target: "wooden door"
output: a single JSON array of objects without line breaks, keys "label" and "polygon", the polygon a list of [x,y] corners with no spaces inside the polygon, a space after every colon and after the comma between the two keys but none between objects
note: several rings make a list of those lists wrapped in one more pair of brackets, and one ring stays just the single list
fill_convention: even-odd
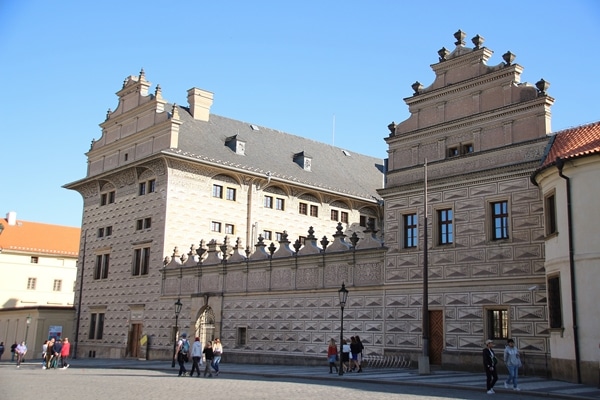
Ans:
[{"label": "wooden door", "polygon": [[133,323],[129,333],[127,354],[130,357],[138,358],[140,355],[140,340],[142,336],[142,323]]},{"label": "wooden door", "polygon": [[431,365],[441,365],[442,361],[442,354],[444,347],[444,334],[443,311],[439,310],[432,311],[429,311],[430,325],[429,333],[430,343],[429,356]]}]

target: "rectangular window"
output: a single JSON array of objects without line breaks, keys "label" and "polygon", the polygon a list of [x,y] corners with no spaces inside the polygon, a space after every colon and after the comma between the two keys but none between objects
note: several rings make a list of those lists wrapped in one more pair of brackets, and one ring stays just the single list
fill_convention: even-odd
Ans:
[{"label": "rectangular window", "polygon": [[31,256],[30,261],[30,263],[34,263],[35,264],[39,263],[39,257],[35,256]]},{"label": "rectangular window", "polygon": [[108,203],[111,204],[115,203],[116,192],[114,191],[112,191],[108,193]]},{"label": "rectangular window", "polygon": [[227,188],[226,193],[226,200],[235,201],[236,199],[236,189],[234,188]]},{"label": "rectangular window", "polygon": [[506,341],[508,338],[508,310],[504,309],[488,309],[487,312],[487,328],[488,326],[487,334],[487,338],[494,340],[499,340]]},{"label": "rectangular window", "polygon": [[141,219],[137,220],[136,221],[136,230],[142,230],[143,228],[143,220]]},{"label": "rectangular window", "polygon": [[103,206],[107,204],[107,194],[105,193],[103,194],[101,194],[101,196],[100,205]]},{"label": "rectangular window", "polygon": [[557,232],[556,209],[556,200],[555,193],[553,192],[546,196],[544,201],[545,221],[545,231],[546,235],[551,235]]},{"label": "rectangular window", "polygon": [[343,212],[342,210],[341,215],[341,221],[342,223],[346,223],[347,224],[349,220],[348,216],[348,212]]},{"label": "rectangular window", "polygon": [[331,215],[330,219],[333,221],[338,221],[339,215],[339,214],[338,210],[331,210]]},{"label": "rectangular window", "polygon": [[105,229],[105,235],[107,236],[111,236],[112,234],[112,226],[107,226]]},{"label": "rectangular window", "polygon": [[267,208],[273,208],[273,197],[271,196],[265,196],[264,199],[264,207]]},{"label": "rectangular window", "polygon": [[276,198],[275,202],[275,206],[276,210],[278,210],[283,211],[285,207],[285,200],[281,198]]},{"label": "rectangular window", "polygon": [[508,201],[500,201],[491,203],[492,221],[493,225],[492,238],[493,240],[508,239]]},{"label": "rectangular window", "polygon": [[233,235],[235,232],[234,225],[232,224],[225,224],[225,234],[228,234]]},{"label": "rectangular window", "polygon": [[448,157],[455,157],[459,155],[459,148],[457,147],[452,147],[448,149]]},{"label": "rectangular window", "polygon": [[62,280],[54,280],[53,289],[53,291],[58,292],[60,292],[62,288]]},{"label": "rectangular window", "polygon": [[36,283],[37,279],[35,278],[30,278],[32,277],[28,278],[27,289],[30,290],[35,290],[36,288]]},{"label": "rectangular window", "polygon": [[449,244],[453,243],[453,213],[452,209],[437,210],[438,226],[438,244],[440,245]]},{"label": "rectangular window", "polygon": [[301,245],[304,246],[306,241],[306,237],[302,236],[298,236],[300,237],[298,239]]},{"label": "rectangular window", "polygon": [[272,240],[272,231],[265,230],[263,233],[263,236],[264,240]]},{"label": "rectangular window", "polygon": [[104,237],[104,228],[99,228],[98,231],[98,238],[100,238]]},{"label": "rectangular window", "polygon": [[90,316],[90,326],[88,338],[90,339],[94,339],[95,337],[96,330],[97,314],[93,313]]},{"label": "rectangular window", "polygon": [[148,193],[154,193],[156,189],[156,183],[155,179],[153,179],[148,182]]},{"label": "rectangular window", "polygon": [[555,329],[563,327],[562,314],[561,300],[560,289],[560,276],[548,277],[547,293],[548,297],[547,301],[550,327]]},{"label": "rectangular window", "polygon": [[314,217],[318,217],[318,206],[312,205],[310,207],[310,216]]},{"label": "rectangular window", "polygon": [[375,218],[371,217],[369,217],[367,221],[367,227],[374,229],[375,229]]},{"label": "rectangular window", "polygon": [[88,338],[91,339],[98,339],[96,340],[102,339],[103,335],[104,322],[104,318],[105,314],[103,313],[92,313],[90,316],[90,328]]},{"label": "rectangular window", "polygon": [[211,224],[211,231],[216,232],[221,232],[221,224],[220,222],[212,221]]},{"label": "rectangular window", "polygon": [[237,329],[236,342],[236,346],[245,346],[247,342],[247,328],[245,327],[238,327]]},{"label": "rectangular window", "polygon": [[223,196],[223,186],[214,184],[213,186],[212,195],[213,197],[218,198],[222,198]]},{"label": "rectangular window", "polygon": [[138,195],[145,195],[146,193],[146,182],[141,182],[143,183],[139,183],[139,186]]},{"label": "rectangular window", "polygon": [[148,275],[149,270],[150,258],[150,248],[148,247],[146,248],[134,249],[134,258],[132,272],[132,276],[144,275]]},{"label": "rectangular window", "polygon": [[282,240],[283,240],[283,233],[281,232],[276,232],[275,235],[275,240],[279,242]]},{"label": "rectangular window", "polygon": [[147,218],[145,218],[144,221],[143,225],[144,229],[148,229],[151,228],[151,218],[149,217]]},{"label": "rectangular window", "polygon": [[305,203],[299,203],[299,214],[306,215],[307,215],[308,211],[308,205]]},{"label": "rectangular window", "polygon": [[463,144],[462,147],[462,154],[469,154],[474,152],[474,149],[473,144]]},{"label": "rectangular window", "polygon": [[96,262],[94,268],[94,279],[96,280],[103,279],[107,279],[108,275],[109,263],[110,254],[101,254],[96,256]]},{"label": "rectangular window", "polygon": [[367,217],[363,215],[360,215],[359,224],[362,227],[366,227],[367,223]]},{"label": "rectangular window", "polygon": [[404,215],[404,248],[416,248],[418,239],[417,232],[417,214],[417,213]]}]

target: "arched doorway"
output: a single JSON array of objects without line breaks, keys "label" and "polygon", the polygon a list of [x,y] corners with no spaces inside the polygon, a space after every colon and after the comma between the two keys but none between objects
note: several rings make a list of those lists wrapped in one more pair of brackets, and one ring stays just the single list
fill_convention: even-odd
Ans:
[{"label": "arched doorway", "polygon": [[195,336],[199,337],[201,342],[203,346],[209,341],[214,340],[215,336],[215,319],[213,309],[209,306],[205,306],[200,312],[195,324]]}]

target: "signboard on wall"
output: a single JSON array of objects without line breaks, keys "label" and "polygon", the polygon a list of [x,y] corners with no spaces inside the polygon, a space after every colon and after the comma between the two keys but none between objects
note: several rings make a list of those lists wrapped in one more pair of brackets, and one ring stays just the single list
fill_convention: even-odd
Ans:
[{"label": "signboard on wall", "polygon": [[50,326],[49,328],[48,335],[48,339],[55,338],[56,340],[61,339],[62,335],[63,327],[61,326]]}]

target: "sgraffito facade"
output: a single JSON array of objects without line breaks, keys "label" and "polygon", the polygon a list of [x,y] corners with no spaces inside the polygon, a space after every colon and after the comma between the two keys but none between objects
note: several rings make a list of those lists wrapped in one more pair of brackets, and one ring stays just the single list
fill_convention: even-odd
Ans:
[{"label": "sgraffito facade", "polygon": [[[173,341],[182,330],[203,340],[221,337],[227,359],[243,362],[323,363],[329,338],[340,339],[338,291],[343,282],[350,293],[344,313],[344,337],[360,335],[368,354],[403,355],[415,360],[422,351],[424,335],[429,341],[431,364],[479,370],[483,343],[490,337],[500,343],[513,337],[522,352],[527,373],[547,374],[550,356],[546,291],[544,205],[540,189],[529,179],[542,160],[550,132],[550,108],[554,100],[547,93],[548,83],[542,80],[533,85],[519,82],[523,69],[508,51],[497,65],[487,65],[493,54],[478,35],[472,39],[473,47],[465,45],[465,33],[458,31],[454,51],[439,50],[439,61],[431,66],[437,78],[428,88],[415,81],[413,95],[405,99],[411,115],[405,122],[389,124],[387,169],[383,186],[384,162],[299,138],[210,114],[212,94],[195,88],[188,92],[189,108],[166,104],[158,89],[150,96],[144,74],[128,78],[119,94],[119,108],[107,115],[101,139],[91,145],[88,177],[66,186],[84,196],[85,264],[80,343],[81,355],[170,359]],[[428,270],[428,332],[423,332],[425,256]],[[183,305],[175,326],[174,303],[179,299]]]}]

